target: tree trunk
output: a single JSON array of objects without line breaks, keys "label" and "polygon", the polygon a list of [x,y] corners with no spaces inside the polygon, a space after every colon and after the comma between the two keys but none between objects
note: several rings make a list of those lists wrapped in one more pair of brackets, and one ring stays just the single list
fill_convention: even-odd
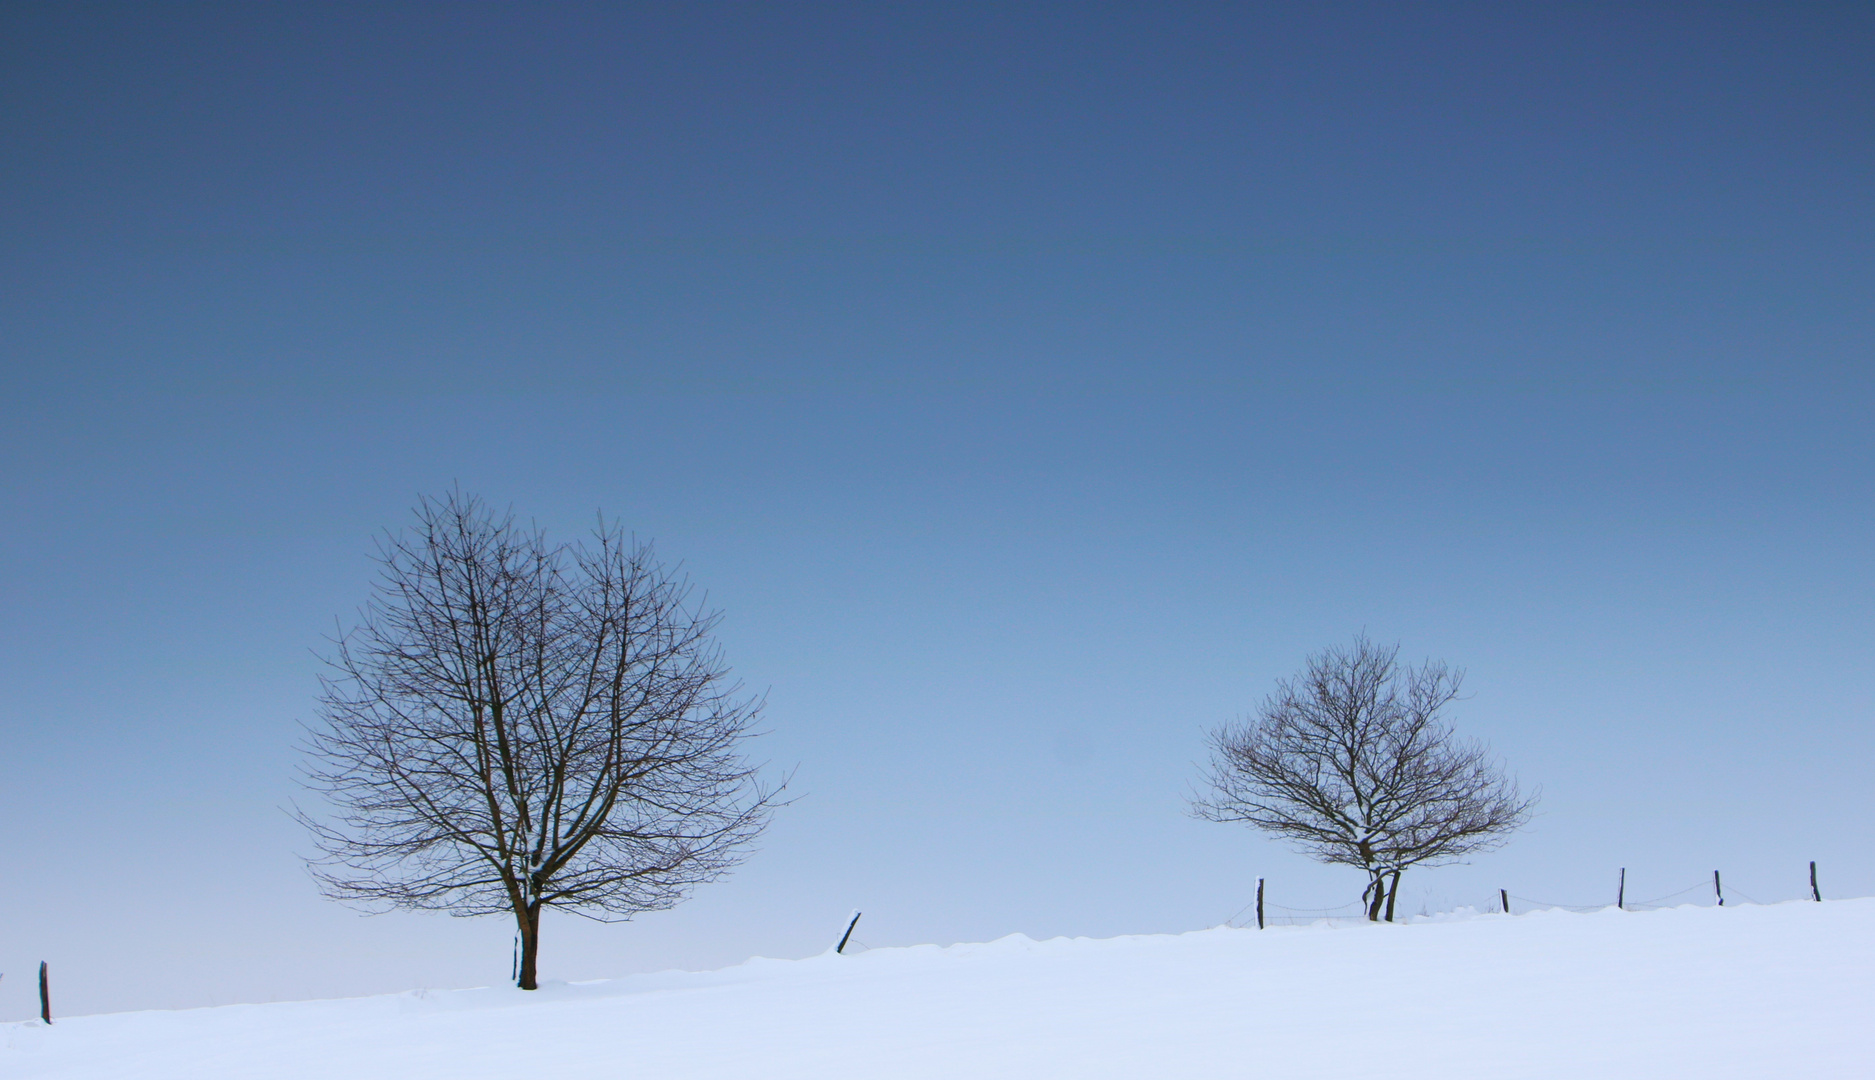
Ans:
[{"label": "tree trunk", "polygon": [[536,903],[517,913],[521,945],[520,973],[517,985],[521,990],[537,990],[537,969],[540,905]]},{"label": "tree trunk", "polygon": [[1394,921],[1395,902],[1397,897],[1397,891],[1402,871],[1396,868],[1392,873],[1390,886],[1387,891],[1387,895],[1385,911],[1385,920],[1390,923]]},{"label": "tree trunk", "polygon": [[1363,893],[1363,900],[1366,904],[1365,915],[1369,921],[1379,921],[1387,898],[1386,879],[1386,871],[1370,869],[1370,881]]}]

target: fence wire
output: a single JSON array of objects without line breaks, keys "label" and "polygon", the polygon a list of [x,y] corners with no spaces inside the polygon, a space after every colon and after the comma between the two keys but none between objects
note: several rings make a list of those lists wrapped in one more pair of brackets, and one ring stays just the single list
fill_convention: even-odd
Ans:
[{"label": "fence wire", "polygon": [[[1356,901],[1335,908],[1299,909],[1270,903],[1265,900],[1263,918],[1264,926],[1367,923],[1364,904]],[[1704,878],[1679,890],[1643,901],[1623,900],[1620,905],[1626,911],[1659,910],[1698,902],[1702,893],[1706,901],[1699,906],[1720,906],[1712,878]],[[1509,893],[1512,915],[1541,910],[1559,910],[1583,913],[1599,911],[1617,906],[1615,899],[1593,904],[1558,903]],[[1221,924],[1233,928],[1252,928],[1258,925],[1254,913],[1257,902],[1253,900]],[[1727,885],[1722,906],[1750,905],[1763,907],[1766,903]],[[1494,896],[1493,903],[1480,913],[1497,912],[1502,906]],[[1427,916],[1423,913],[1417,916],[1395,917],[1402,922]],[[1814,897],[1806,895],[1789,899],[1808,901]]]},{"label": "fence wire", "polygon": [[[1357,901],[1330,908],[1300,909],[1266,902],[1264,906],[1264,926],[1286,925],[1347,924],[1366,922],[1365,905]],[[1235,928],[1255,927],[1257,921],[1253,914],[1244,917],[1256,907],[1254,900],[1223,924]]]}]

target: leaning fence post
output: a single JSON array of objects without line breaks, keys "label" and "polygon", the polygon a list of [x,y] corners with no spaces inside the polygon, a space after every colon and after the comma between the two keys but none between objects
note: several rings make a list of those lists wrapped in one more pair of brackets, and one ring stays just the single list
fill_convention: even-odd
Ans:
[{"label": "leaning fence post", "polygon": [[39,991],[41,1007],[41,1016],[44,1023],[49,1025],[53,1022],[50,1014],[49,997],[48,970],[46,962],[42,961],[39,970]]},{"label": "leaning fence post", "polygon": [[1724,902],[1719,871],[1715,870],[1713,876],[1714,880],[1715,894],[1717,897],[1718,906],[1724,906]]},{"label": "leaning fence post", "polygon": [[1821,902],[1820,893],[1817,882],[1816,863],[1813,859],[1809,864],[1809,877],[1814,901]]},{"label": "leaning fence post", "polygon": [[859,910],[855,910],[852,915],[850,922],[836,948],[836,954],[841,954],[862,914]]},{"label": "leaning fence post", "polygon": [[1623,866],[1620,870],[1618,887],[1617,906],[1618,909],[1624,910],[1625,878],[1625,869]]},{"label": "leaning fence post", "polygon": [[1500,897],[1502,909],[1505,914],[1510,914],[1510,909],[1508,899],[1507,890],[1500,888]]},{"label": "leaning fence post", "polygon": [[1256,900],[1256,917],[1259,930],[1264,929],[1265,924],[1264,913],[1264,878],[1259,878],[1257,883]]}]

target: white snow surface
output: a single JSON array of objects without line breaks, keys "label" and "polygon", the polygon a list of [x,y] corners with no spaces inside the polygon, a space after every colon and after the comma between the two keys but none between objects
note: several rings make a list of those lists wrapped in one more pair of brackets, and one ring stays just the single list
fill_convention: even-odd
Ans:
[{"label": "white snow surface", "polygon": [[0,1025],[0,1077],[328,1080],[451,1078],[797,1078],[1164,1077],[1357,1078],[1808,1077],[1875,1077],[1875,899],[1716,908],[1432,917],[1403,925],[1217,929],[1174,935],[1034,941],[1016,934],[987,944],[893,948],[791,961],[759,959],[712,973],[673,972],[523,991],[505,988],[410,993],[354,999],[99,1015]]}]

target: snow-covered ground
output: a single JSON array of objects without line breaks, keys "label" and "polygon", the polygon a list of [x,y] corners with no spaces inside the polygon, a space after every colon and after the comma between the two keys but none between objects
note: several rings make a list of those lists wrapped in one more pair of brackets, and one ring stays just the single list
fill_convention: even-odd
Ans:
[{"label": "snow-covered ground", "polygon": [[352,1080],[439,1078],[914,1078],[1049,1077],[1488,1078],[1875,1077],[1875,899],[1757,906],[1433,918],[1399,926],[1218,929],[1179,935],[1037,941],[1014,935],[988,944],[889,949],[792,961],[758,959],[725,971],[650,975],[522,992],[508,988],[415,993],[355,999],[103,1015],[0,1025],[0,1077]]}]

